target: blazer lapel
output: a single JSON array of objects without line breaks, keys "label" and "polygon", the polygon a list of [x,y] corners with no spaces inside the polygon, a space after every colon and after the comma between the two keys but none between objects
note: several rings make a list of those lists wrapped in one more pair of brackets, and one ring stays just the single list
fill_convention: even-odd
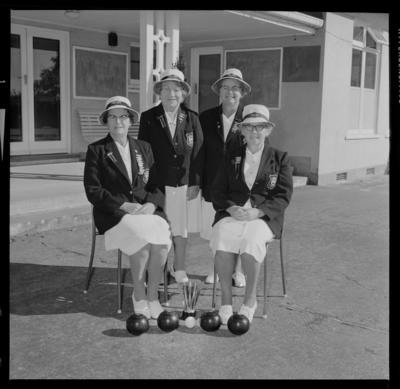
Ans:
[{"label": "blazer lapel", "polygon": [[[243,105],[242,107],[240,104],[237,110],[233,121],[230,129],[227,135],[226,143],[230,142],[230,141],[234,136],[234,135],[238,130],[239,132],[238,123],[240,123],[242,120]],[[222,118],[222,113],[221,116]]]},{"label": "blazer lapel", "polygon": [[187,117],[186,113],[179,107],[177,113],[177,121],[175,133],[174,138],[176,138],[178,133],[179,132],[184,130],[186,118]]},{"label": "blazer lapel", "polygon": [[[124,163],[117,147],[115,143],[110,135],[108,135],[105,147],[107,158],[109,160],[110,160],[112,165],[116,167],[119,172],[123,175],[129,184],[130,185],[131,185],[128,173]],[[131,156],[132,158],[132,154],[131,152]]]},{"label": "blazer lapel", "polygon": [[256,182],[261,179],[266,170],[266,169],[265,165],[269,163],[274,161],[271,148],[268,146],[267,142],[265,142],[264,147],[259,166],[257,173],[255,182]]},{"label": "blazer lapel", "polygon": [[[136,142],[133,138],[128,135],[128,138],[130,150],[131,163],[132,173],[132,185],[133,185],[137,177],[139,170],[139,168],[137,158],[137,154],[141,154],[140,153],[136,144]],[[142,158],[143,160],[143,155]]]},{"label": "blazer lapel", "polygon": [[216,118],[217,131],[216,131],[218,136],[224,144],[224,132],[223,127],[222,108],[222,104],[218,106]]},{"label": "blazer lapel", "polygon": [[156,108],[156,117],[158,122],[170,143],[173,145],[173,141],[166,116],[165,112],[163,108],[162,103],[160,103]]}]

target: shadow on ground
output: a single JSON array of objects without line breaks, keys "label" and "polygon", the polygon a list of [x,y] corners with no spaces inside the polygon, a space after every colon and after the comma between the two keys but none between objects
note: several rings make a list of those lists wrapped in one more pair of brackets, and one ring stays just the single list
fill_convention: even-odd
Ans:
[{"label": "shadow on ground", "polygon": [[[116,269],[110,268],[95,268],[91,280],[90,287],[87,294],[83,293],[86,277],[87,267],[57,266],[30,264],[10,263],[10,313],[20,315],[42,315],[76,313],[80,312],[100,317],[112,317],[125,320],[132,312],[131,301],[132,288],[128,269],[124,269],[123,284],[124,282],[123,295],[122,314],[117,313],[117,302]],[[170,279],[168,289],[169,309],[182,310],[182,289]],[[202,284],[200,299],[202,303],[199,312],[211,309],[212,285]],[[233,288],[233,297],[241,297],[245,289],[239,288]],[[190,279],[204,282],[205,276],[189,274]],[[162,283],[159,289],[160,301],[164,301],[164,291]],[[217,288],[216,296],[217,300],[220,295],[219,288]]]}]

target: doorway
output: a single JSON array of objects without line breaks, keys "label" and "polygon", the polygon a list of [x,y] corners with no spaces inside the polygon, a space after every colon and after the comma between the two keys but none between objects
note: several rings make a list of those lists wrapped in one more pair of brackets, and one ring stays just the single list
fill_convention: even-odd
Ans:
[{"label": "doorway", "polygon": [[191,100],[190,104],[192,109],[199,113],[199,114],[207,109],[217,106],[219,103],[219,98],[211,89],[211,85],[221,76],[223,65],[222,61],[223,47],[205,47],[201,48],[191,48],[191,85],[193,90],[191,96]]},{"label": "doorway", "polygon": [[63,153],[68,152],[70,144],[69,115],[69,68],[68,62],[69,54],[69,33],[64,31],[52,30],[20,25],[11,25],[10,54],[11,63],[10,86],[10,155]]}]

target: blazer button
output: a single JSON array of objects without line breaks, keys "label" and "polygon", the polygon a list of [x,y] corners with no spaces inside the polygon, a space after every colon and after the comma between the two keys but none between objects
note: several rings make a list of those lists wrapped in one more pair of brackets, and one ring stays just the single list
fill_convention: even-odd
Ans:
[{"label": "blazer button", "polygon": [[129,194],[133,194],[132,190],[131,192],[130,190]]},{"label": "blazer button", "polygon": [[177,155],[175,153],[174,158],[177,158]]}]

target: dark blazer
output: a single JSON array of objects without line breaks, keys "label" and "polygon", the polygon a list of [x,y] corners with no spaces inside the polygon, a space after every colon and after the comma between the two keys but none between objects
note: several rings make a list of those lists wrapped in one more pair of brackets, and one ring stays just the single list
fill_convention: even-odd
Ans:
[{"label": "dark blazer", "polygon": [[[128,135],[131,158],[132,172],[132,185],[130,181],[126,168],[118,149],[109,133],[105,138],[99,140],[89,145],[87,150],[84,171],[84,185],[87,198],[93,204],[94,222],[100,234],[116,225],[127,212],[119,208],[125,202],[136,202],[142,204],[149,202],[156,204],[156,214],[166,219],[166,215],[163,211],[165,199],[163,195],[156,186],[157,179],[152,151],[148,143],[136,140]],[[142,167],[139,167],[138,161],[143,160]]]},{"label": "dark blazer", "polygon": [[203,170],[204,152],[202,147],[203,141],[203,136],[201,127],[197,113],[182,105],[178,108],[176,129],[173,140],[172,139],[164,109],[161,103],[160,104],[146,111],[141,114],[138,139],[145,140],[151,145],[154,156],[159,181],[158,186],[161,191],[165,192],[165,185],[176,187],[184,185],[192,186],[201,184]]},{"label": "dark blazer", "polygon": [[243,137],[237,125],[242,119],[243,106],[239,105],[238,109],[227,136],[226,141],[224,141],[224,135],[222,113],[222,104],[202,112],[199,117],[204,137],[204,165],[202,191],[202,195],[206,201],[211,201],[210,189],[217,173],[217,167],[222,164],[226,151],[230,151],[240,147],[243,143]]},{"label": "dark blazer", "polygon": [[211,195],[213,206],[217,212],[216,213],[213,225],[221,219],[231,215],[225,210],[233,205],[243,206],[249,198],[252,206],[263,211],[265,214],[261,219],[267,223],[277,238],[281,237],[281,232],[283,224],[284,212],[290,201],[293,192],[292,169],[290,165],[287,153],[278,150],[269,146],[267,142],[265,144],[255,182],[251,190],[247,186],[243,172],[246,149],[246,145],[226,154],[224,162],[219,169],[211,191]]}]

